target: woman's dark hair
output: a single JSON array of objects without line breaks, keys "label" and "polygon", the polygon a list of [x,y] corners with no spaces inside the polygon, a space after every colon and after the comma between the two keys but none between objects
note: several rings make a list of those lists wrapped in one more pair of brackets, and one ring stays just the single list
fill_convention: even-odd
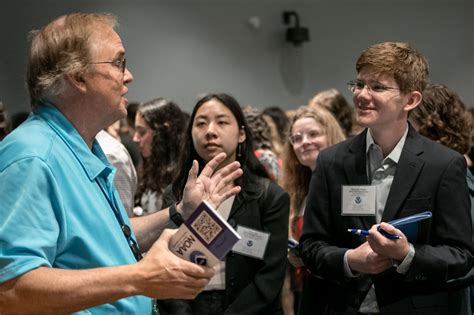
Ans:
[{"label": "woman's dark hair", "polygon": [[287,129],[289,122],[289,120],[285,112],[279,107],[274,106],[272,107],[268,107],[263,110],[263,114],[269,116],[273,121],[277,127],[278,133],[280,137],[281,142],[283,143],[285,142]]},{"label": "woman's dark hair", "polygon": [[158,98],[142,104],[138,108],[138,112],[142,115],[144,120],[153,131],[153,136],[151,146],[151,155],[147,158],[142,158],[142,163],[139,167],[139,185],[137,195],[137,199],[147,190],[156,191],[161,193],[167,185],[171,183],[174,177],[176,164],[179,157],[184,136],[184,129],[187,121],[186,117],[177,104],[163,98]]},{"label": "woman's dark hair", "polygon": [[255,176],[269,178],[265,170],[254,154],[252,143],[252,135],[244,116],[242,109],[236,99],[230,95],[223,93],[217,93],[215,94],[208,94],[200,98],[197,102],[190,117],[184,139],[184,145],[181,151],[181,155],[178,170],[178,174],[173,183],[173,193],[178,200],[182,200],[182,195],[193,160],[197,160],[199,164],[199,174],[205,165],[205,161],[199,156],[194,147],[192,136],[192,129],[195,116],[200,107],[205,103],[213,99],[217,100],[230,110],[234,116],[239,127],[244,129],[246,137],[245,141],[240,144],[240,157],[238,153],[235,160],[239,161],[244,172],[242,176],[236,180],[236,184],[245,187],[249,187],[248,185],[256,184]]},{"label": "woman's dark hair", "polygon": [[448,147],[462,154],[468,153],[470,148],[471,122],[470,114],[466,111],[466,107],[457,93],[443,85],[436,84],[432,84],[427,86],[423,93],[422,103],[410,112],[410,119],[419,125],[419,133]]},{"label": "woman's dark hair", "polygon": [[127,125],[131,128],[135,128],[135,117],[137,112],[140,105],[140,103],[138,102],[130,102],[127,107],[127,118],[126,116]]},{"label": "woman's dark hair", "polygon": [[260,149],[264,149],[273,150],[271,139],[271,132],[270,128],[261,111],[249,105],[247,105],[242,109],[253,136],[253,146],[254,150]]}]

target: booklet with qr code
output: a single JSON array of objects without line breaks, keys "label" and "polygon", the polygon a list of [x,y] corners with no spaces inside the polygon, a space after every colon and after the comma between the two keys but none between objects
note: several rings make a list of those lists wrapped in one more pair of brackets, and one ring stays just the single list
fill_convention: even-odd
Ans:
[{"label": "booklet with qr code", "polygon": [[175,235],[171,238],[169,247],[171,251],[179,257],[201,265],[213,266],[223,259],[232,248],[241,238],[234,228],[227,223],[207,201],[203,201],[183,224],[179,228]]}]

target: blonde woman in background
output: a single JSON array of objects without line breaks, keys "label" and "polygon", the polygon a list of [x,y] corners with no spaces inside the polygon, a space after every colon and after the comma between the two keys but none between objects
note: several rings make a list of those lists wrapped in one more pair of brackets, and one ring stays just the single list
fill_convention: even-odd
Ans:
[{"label": "blonde woman in background", "polygon": [[[321,107],[308,107],[300,107],[294,114],[290,121],[289,128],[289,137],[285,144],[283,158],[282,178],[281,185],[288,192],[290,196],[289,237],[298,240],[302,231],[304,208],[312,172],[315,168],[318,155],[320,151],[345,139],[345,135],[338,122],[330,112]],[[291,289],[297,293],[302,291],[304,274],[303,264],[300,258],[291,250],[288,256],[289,261],[295,269],[294,272],[289,272],[286,277],[284,294],[291,294]],[[291,295],[286,295],[288,305],[292,302]],[[286,314],[293,314],[289,310]]]}]

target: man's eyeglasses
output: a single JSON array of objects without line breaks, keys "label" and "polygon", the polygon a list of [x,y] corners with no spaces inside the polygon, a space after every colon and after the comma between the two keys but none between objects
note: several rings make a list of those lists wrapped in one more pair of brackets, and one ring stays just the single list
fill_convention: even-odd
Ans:
[{"label": "man's eyeglasses", "polygon": [[119,68],[124,74],[126,67],[126,58],[122,58],[124,59],[118,59],[114,61],[110,61],[94,62],[89,63],[91,64],[111,64],[116,67]]},{"label": "man's eyeglasses", "polygon": [[367,87],[368,93],[372,94],[372,92],[377,93],[382,93],[389,90],[399,90],[399,88],[391,87],[385,85],[375,81],[366,83],[366,82],[359,80],[352,80],[347,83],[348,88],[353,94],[357,94],[361,92],[365,87]]},{"label": "man's eyeglasses", "polygon": [[310,141],[314,141],[315,139],[324,135],[324,133],[319,130],[314,129],[307,132],[297,133],[293,135],[292,134],[289,138],[290,143],[295,146],[298,145],[302,144],[305,136]]}]

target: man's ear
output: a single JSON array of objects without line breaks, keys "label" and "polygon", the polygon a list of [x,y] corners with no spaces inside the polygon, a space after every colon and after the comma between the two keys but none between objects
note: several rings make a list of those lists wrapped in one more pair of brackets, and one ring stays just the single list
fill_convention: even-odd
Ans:
[{"label": "man's ear", "polygon": [[83,73],[72,73],[70,74],[66,74],[65,76],[65,80],[69,83],[71,87],[78,90],[82,92],[85,92],[87,88],[86,85],[85,79]]},{"label": "man's ear", "polygon": [[408,98],[406,103],[404,107],[404,110],[408,112],[412,110],[418,106],[421,103],[422,99],[422,93],[418,91],[413,91],[409,93],[405,96]]}]

